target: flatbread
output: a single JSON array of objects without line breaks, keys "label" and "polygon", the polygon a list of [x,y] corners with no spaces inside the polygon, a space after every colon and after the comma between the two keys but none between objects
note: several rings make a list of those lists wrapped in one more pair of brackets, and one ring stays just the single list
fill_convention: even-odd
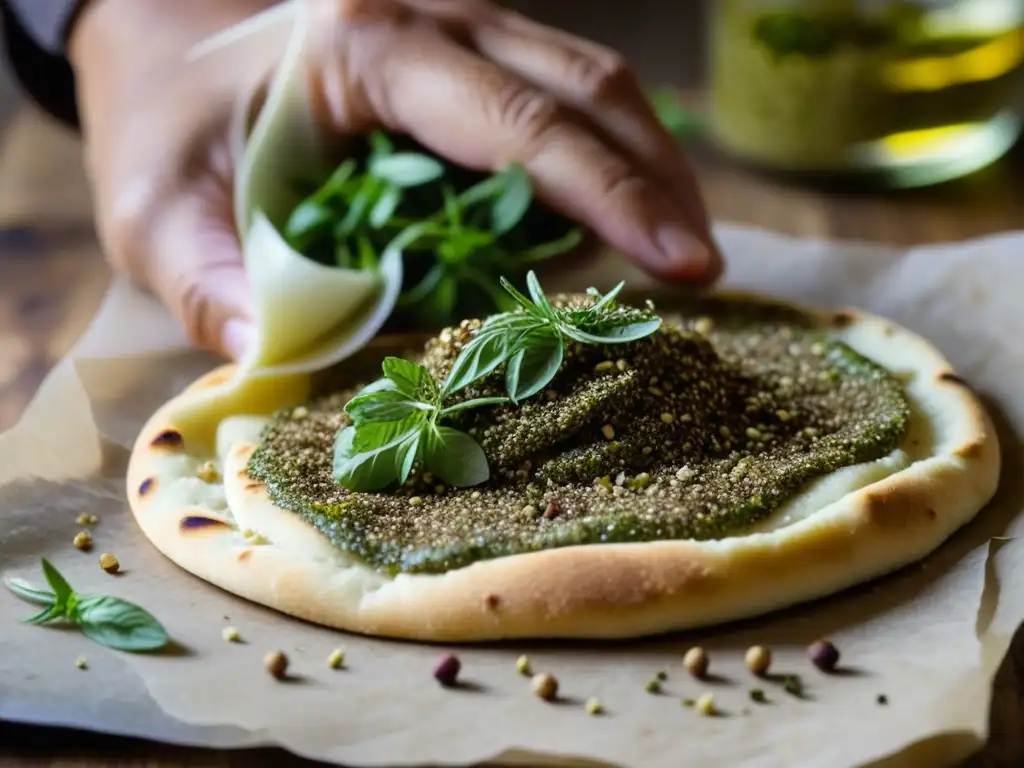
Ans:
[{"label": "flatbread", "polygon": [[[426,641],[462,642],[534,637],[617,639],[705,626],[753,616],[831,594],[879,576],[926,556],[981,510],[995,492],[1002,461],[994,427],[981,403],[938,351],[923,338],[884,319],[855,310],[827,313],[800,308],[865,357],[900,375],[913,408],[909,431],[898,449],[879,461],[847,467],[815,482],[750,532],[710,541],[687,540],[621,544],[587,544],[485,560],[438,575],[384,575],[337,548],[294,513],[278,508],[245,470],[268,414],[301,402],[311,390],[311,373],[237,378],[231,365],[212,371],[157,411],[142,429],[132,453],[127,480],[131,508],[143,532],[158,549],[185,570],[236,595],[305,620],[358,633]],[[409,346],[406,341],[379,337],[366,348],[384,355]],[[222,476],[210,482],[196,476],[205,462],[214,461]],[[671,297],[654,297],[661,311],[671,313]]]}]

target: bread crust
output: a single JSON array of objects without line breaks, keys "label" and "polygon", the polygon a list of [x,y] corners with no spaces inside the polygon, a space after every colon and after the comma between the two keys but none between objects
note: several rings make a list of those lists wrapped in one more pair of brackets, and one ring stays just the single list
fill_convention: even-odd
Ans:
[{"label": "bread crust", "polygon": [[[816,315],[854,348],[904,376],[915,411],[907,447],[912,463],[827,503],[813,514],[786,525],[719,540],[580,545],[485,560],[443,574],[383,576],[332,545],[307,522],[272,503],[263,485],[248,478],[244,469],[256,443],[250,438],[223,447],[223,482],[205,483],[194,477],[195,466],[212,457],[217,422],[240,412],[267,413],[303,399],[309,379],[299,376],[275,382],[237,382],[229,365],[211,372],[159,409],[143,427],[134,446],[127,475],[129,502],[139,525],[156,548],[187,571],[234,594],[301,619],[357,633],[423,641],[472,642],[519,638],[621,639],[711,625],[754,616],[828,595],[883,575],[928,555],[983,508],[996,491],[1002,461],[993,423],[977,397],[932,344],[908,330],[865,312],[850,309]],[[263,544],[245,533],[248,527],[270,540]],[[160,438],[170,433],[181,434],[180,444]],[[766,299],[733,293],[731,297]]]}]

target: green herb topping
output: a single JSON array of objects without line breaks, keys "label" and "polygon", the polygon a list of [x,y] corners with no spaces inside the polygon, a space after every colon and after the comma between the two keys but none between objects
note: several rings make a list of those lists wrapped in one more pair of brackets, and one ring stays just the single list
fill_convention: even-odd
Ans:
[{"label": "green herb topping", "polygon": [[[812,480],[844,467],[887,457],[906,435],[910,407],[899,380],[846,345],[815,317],[762,302],[688,296],[664,299],[660,314],[626,305],[613,291],[611,297],[586,294],[523,298],[524,305],[503,317],[465,320],[434,335],[421,350],[408,350],[396,342],[389,353],[409,363],[389,363],[383,381],[361,390],[354,383],[379,376],[381,351],[368,349],[318,377],[301,420],[292,419],[295,403],[271,418],[248,465],[249,476],[264,483],[274,503],[299,515],[342,550],[387,573],[441,573],[485,559],[580,544],[718,538],[741,533],[766,518]],[[340,432],[360,449],[353,452],[375,482],[337,478],[333,450]],[[428,449],[442,425],[460,434],[457,450]],[[367,418],[375,431],[390,422],[389,435],[355,439]],[[522,337],[531,338],[517,374],[511,370]],[[362,396],[379,388],[390,393],[379,400]],[[360,491],[349,488],[379,485],[380,491]],[[510,333],[489,332],[507,323]],[[460,484],[485,476],[470,488]],[[405,419],[420,425],[407,431]]]},{"label": "green herb topping", "polygon": [[65,579],[47,559],[42,558],[42,570],[52,591],[35,588],[20,579],[10,579],[5,582],[13,593],[25,600],[46,607],[42,612],[23,620],[26,623],[39,625],[61,620],[75,624],[86,637],[109,648],[125,651],[151,651],[164,647],[168,641],[167,633],[159,621],[141,607],[116,597],[100,595],[82,594],[75,592]]},{"label": "green herb topping", "polygon": [[[503,277],[500,282],[515,300],[519,308],[489,318],[462,351],[444,381],[439,383],[424,365],[388,356],[382,364],[384,376],[361,390],[344,408],[352,423],[338,432],[334,452],[334,477],[342,485],[352,491],[378,491],[394,483],[405,483],[417,461],[450,486],[467,487],[486,482],[490,475],[486,454],[474,437],[439,421],[467,409],[526,400],[545,388],[559,371],[567,341],[591,344],[619,344],[634,341],[656,332],[662,321],[648,312],[633,310],[619,311],[615,300],[624,282],[603,296],[592,288],[593,305],[585,309],[556,309],[548,302],[533,271],[526,276],[531,299],[521,294]],[[506,396],[492,396],[449,402],[454,395],[488,376],[504,364]]]},{"label": "green herb topping", "polygon": [[520,276],[530,265],[571,250],[582,241],[582,231],[546,209],[535,206],[531,181],[522,165],[514,163],[496,174],[483,175],[453,165],[403,137],[388,137],[379,132],[370,135],[365,160],[347,159],[294,207],[282,230],[291,247],[320,263],[348,268],[371,270],[377,267],[379,254],[389,247],[404,254],[406,280],[391,322],[408,327],[439,327],[467,314],[485,313],[511,308],[512,302],[499,286],[499,274]]}]

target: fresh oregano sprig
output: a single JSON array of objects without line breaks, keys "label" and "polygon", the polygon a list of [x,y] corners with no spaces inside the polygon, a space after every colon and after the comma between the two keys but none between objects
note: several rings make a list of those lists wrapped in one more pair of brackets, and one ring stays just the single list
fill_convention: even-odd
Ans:
[{"label": "fresh oregano sprig", "polygon": [[26,601],[43,606],[44,610],[33,616],[23,619],[24,623],[41,625],[56,621],[63,621],[76,625],[87,638],[115,650],[140,652],[160,649],[168,643],[168,635],[158,620],[139,606],[116,597],[92,594],[80,594],[73,590],[66,580],[46,558],[42,558],[42,570],[51,590],[37,589],[20,578],[8,579],[5,583],[12,592]]},{"label": "fresh oregano sprig", "polygon": [[[532,270],[527,274],[528,299],[502,277],[501,284],[519,308],[489,317],[471,341],[463,349],[445,380],[439,383],[423,365],[391,356],[382,361],[383,377],[363,388],[344,408],[352,423],[338,432],[335,442],[333,475],[340,484],[352,491],[370,492],[406,482],[417,460],[444,482],[454,487],[469,487],[485,482],[490,476],[486,453],[472,436],[440,423],[444,418],[464,409],[523,401],[543,389],[556,374],[562,362],[567,339],[590,344],[626,343],[648,336],[660,327],[661,319],[640,311],[619,311],[615,300],[625,283],[621,283],[604,296],[592,288],[587,292],[596,299],[590,307],[578,309],[554,308],[548,300]],[[507,397],[475,398],[445,406],[450,396],[491,374],[504,364]]]},{"label": "fresh oregano sprig", "polygon": [[519,403],[545,388],[557,373],[563,359],[567,339],[589,344],[614,344],[635,341],[653,333],[661,326],[661,319],[642,312],[617,312],[616,298],[624,286],[622,281],[604,296],[592,288],[587,291],[597,301],[589,307],[581,309],[556,308],[550,305],[533,270],[527,274],[528,299],[502,277],[502,285],[518,305],[518,310],[492,316],[486,320],[471,342],[465,346],[453,365],[445,384],[446,391],[452,393],[479,380],[505,364],[506,391],[512,402]]}]

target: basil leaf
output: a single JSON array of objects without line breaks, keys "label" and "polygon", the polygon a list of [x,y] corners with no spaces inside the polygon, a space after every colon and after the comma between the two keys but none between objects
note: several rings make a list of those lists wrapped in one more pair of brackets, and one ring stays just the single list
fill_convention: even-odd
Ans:
[{"label": "basil leaf", "polygon": [[562,362],[564,350],[561,338],[556,333],[535,331],[524,335],[519,342],[520,347],[510,360],[506,372],[506,389],[513,402],[518,403],[534,395],[546,386],[556,375]]},{"label": "basil leaf", "polygon": [[[370,424],[366,427],[392,427],[378,432],[364,432],[361,428],[349,433],[350,427],[340,431],[336,440],[334,463],[333,467],[335,479],[343,486],[354,492],[373,492],[381,490],[395,482],[407,457],[402,445],[419,433],[420,426],[414,425],[385,441],[379,439],[379,434],[388,434],[405,421],[386,425]],[[360,443],[367,447],[364,451]]]},{"label": "basil leaf", "polygon": [[299,204],[291,213],[285,224],[284,235],[286,239],[293,242],[306,241],[313,235],[319,231],[325,229],[334,217],[334,212],[327,206],[315,199],[308,199]]},{"label": "basil leaf", "polygon": [[399,391],[382,391],[359,396],[349,401],[344,409],[352,418],[353,422],[357,427],[367,423],[400,421],[418,415],[422,418],[429,412],[434,410],[434,406],[411,399]]},{"label": "basil leaf", "polygon": [[49,606],[55,605],[58,601],[56,595],[52,592],[35,588],[31,586],[28,582],[18,578],[12,578],[5,581],[6,586],[16,595],[27,601],[38,605]]},{"label": "basil leaf", "polygon": [[43,573],[47,581],[54,593],[57,604],[66,604],[73,593],[72,588],[64,578],[50,562],[45,558],[41,559]]},{"label": "basil leaf", "polygon": [[388,182],[398,187],[415,187],[440,178],[444,172],[444,166],[436,160],[425,155],[409,152],[404,152],[371,159],[369,166],[370,173],[375,177]]},{"label": "basil leaf", "polygon": [[92,640],[115,650],[130,651],[143,651],[156,650],[168,644],[168,637],[164,628],[156,618],[137,605],[115,597],[95,595],[85,595],[80,597],[72,616],[85,636]]},{"label": "basil leaf", "polygon": [[486,456],[481,446],[469,435],[456,429],[441,426],[435,429],[429,437],[430,442],[425,461],[427,468],[450,486],[459,487],[470,487],[487,481],[489,477],[489,468]]},{"label": "basil leaf", "polygon": [[403,441],[399,446],[396,452],[396,468],[398,471],[398,482],[403,485],[408,478],[417,457],[422,435],[422,431],[417,431],[415,434]]},{"label": "basil leaf", "polygon": [[364,387],[357,393],[353,399],[376,392],[388,391],[393,392],[399,392],[398,387],[394,382],[387,378],[382,378],[372,382]]},{"label": "basil leaf", "polygon": [[65,611],[62,604],[56,604],[46,608],[41,612],[30,617],[22,619],[22,623],[36,625],[44,624],[56,619],[65,617]]},{"label": "basil leaf", "polygon": [[450,395],[489,374],[505,362],[508,352],[508,335],[499,330],[495,332],[485,332],[482,328],[470,343],[463,348],[456,360],[443,386],[443,395]]},{"label": "basil leaf", "polygon": [[598,327],[593,333],[586,332],[567,324],[560,325],[562,333],[577,341],[593,344],[612,344],[632,342],[650,335],[658,329],[663,321],[659,318],[649,320],[633,322],[619,326]]},{"label": "basil leaf", "polygon": [[401,188],[397,186],[389,186],[378,199],[369,214],[369,223],[372,228],[379,229],[383,227],[392,217],[403,199],[403,192]]},{"label": "basil leaf", "polygon": [[504,397],[486,397],[484,398],[475,398],[458,403],[443,409],[440,413],[441,416],[446,416],[466,409],[491,405],[496,405],[508,403],[510,398]]},{"label": "basil leaf", "polygon": [[393,382],[401,393],[412,399],[421,399],[424,394],[428,395],[428,399],[434,399],[438,393],[437,385],[431,373],[422,365],[397,357],[389,356],[383,360],[382,367],[385,377]]},{"label": "basil leaf", "polygon": [[532,189],[529,177],[525,169],[521,164],[515,163],[508,167],[503,173],[505,181],[505,187],[500,196],[495,199],[492,206],[491,216],[492,228],[494,232],[500,235],[511,231],[522,219],[526,213],[532,201]]},{"label": "basil leaf", "polygon": [[361,453],[374,450],[379,447],[395,441],[416,431],[423,427],[423,421],[420,416],[392,422],[371,422],[355,427],[349,457]]}]

